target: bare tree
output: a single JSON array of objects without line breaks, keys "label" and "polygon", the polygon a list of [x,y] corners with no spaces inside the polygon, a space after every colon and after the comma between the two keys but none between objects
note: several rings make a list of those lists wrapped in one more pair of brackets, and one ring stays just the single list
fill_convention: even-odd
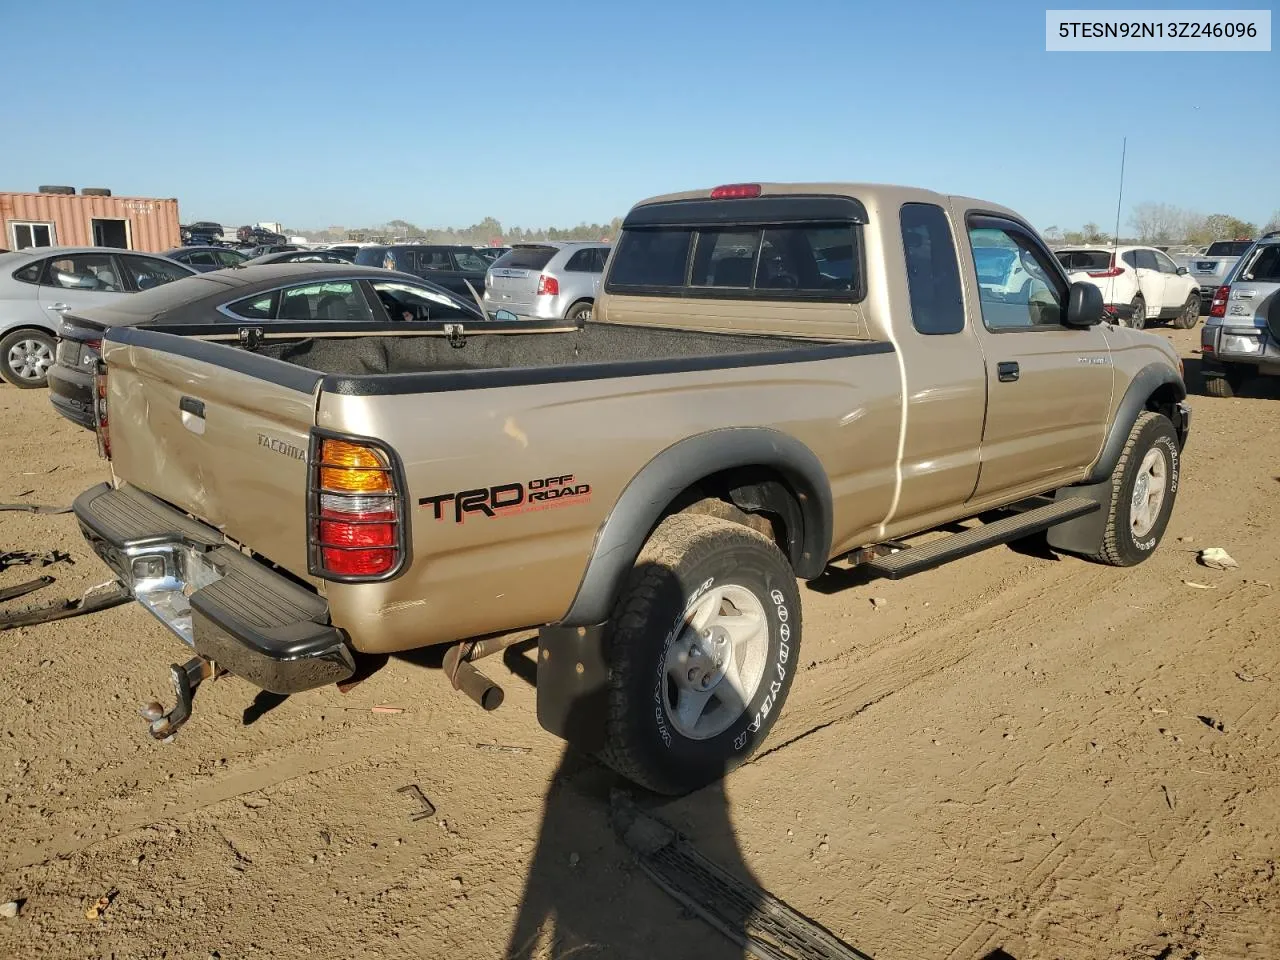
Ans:
[{"label": "bare tree", "polygon": [[1149,244],[1154,243],[1166,244],[1184,238],[1187,224],[1191,216],[1188,212],[1170,204],[1146,202],[1135,205],[1128,223],[1136,230],[1140,242]]},{"label": "bare tree", "polygon": [[1271,215],[1263,229],[1264,232],[1268,232],[1280,230],[1280,209],[1276,209]]}]

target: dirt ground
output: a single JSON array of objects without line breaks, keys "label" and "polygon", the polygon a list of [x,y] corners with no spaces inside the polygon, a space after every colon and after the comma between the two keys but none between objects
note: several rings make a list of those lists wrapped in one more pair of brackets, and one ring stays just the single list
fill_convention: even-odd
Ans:
[{"label": "dirt ground", "polygon": [[[724,784],[679,801],[645,801],[716,862],[747,876],[878,960],[926,958],[1163,958],[1280,957],[1280,646],[1280,391],[1264,384],[1248,399],[1193,398],[1195,418],[1175,513],[1163,546],[1147,564],[1123,572],[1027,548],[999,548],[897,584],[834,571],[804,588],[803,669],[765,749]],[[0,901],[23,900],[17,919],[0,919],[0,957],[635,957],[738,957],[738,950],[655,888],[614,838],[606,814],[612,776],[539,730],[529,683],[496,661],[490,669],[507,690],[507,704],[488,715],[454,692],[431,665],[398,659],[345,695],[331,688],[284,699],[259,697],[243,682],[223,679],[200,690],[194,721],[169,745],[149,740],[138,706],[167,693],[166,666],[185,651],[141,609],[130,604],[98,615],[0,633],[6,676],[0,687]],[[43,393],[0,386],[0,500],[62,504],[106,475],[91,436],[56,417]],[[66,550],[75,563],[0,573],[0,588],[47,571],[59,579],[45,594],[71,594],[108,577],[68,517],[0,513],[0,550]],[[1197,548],[1226,547],[1240,569],[1219,573],[1196,564]],[[1194,391],[1196,331],[1169,332],[1187,358]],[[418,802],[398,788],[416,783],[437,811],[413,821]],[[101,896],[111,903],[92,921],[85,912]],[[404,713],[370,713],[377,704],[404,707]]]}]

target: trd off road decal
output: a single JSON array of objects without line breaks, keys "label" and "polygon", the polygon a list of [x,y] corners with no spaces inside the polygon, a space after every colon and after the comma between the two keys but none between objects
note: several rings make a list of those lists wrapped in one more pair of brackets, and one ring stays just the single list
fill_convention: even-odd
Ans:
[{"label": "trd off road decal", "polygon": [[468,514],[480,514],[489,518],[537,511],[587,502],[590,498],[591,488],[589,484],[576,482],[575,475],[563,475],[461,491],[421,498],[418,502],[421,507],[431,507],[436,521],[443,521],[448,514],[458,523],[463,523]]}]

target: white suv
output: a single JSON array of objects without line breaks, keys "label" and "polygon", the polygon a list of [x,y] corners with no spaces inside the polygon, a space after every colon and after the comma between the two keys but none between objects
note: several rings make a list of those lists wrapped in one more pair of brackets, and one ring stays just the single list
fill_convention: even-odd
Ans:
[{"label": "white suv", "polygon": [[1151,320],[1170,320],[1176,328],[1191,329],[1198,323],[1201,307],[1200,285],[1189,275],[1186,267],[1181,267],[1160,250],[1142,246],[1120,246],[1115,248],[1101,247],[1075,247],[1058,249],[1055,253],[1072,281],[1090,282],[1101,290],[1108,318],[1125,326],[1141,329]]}]

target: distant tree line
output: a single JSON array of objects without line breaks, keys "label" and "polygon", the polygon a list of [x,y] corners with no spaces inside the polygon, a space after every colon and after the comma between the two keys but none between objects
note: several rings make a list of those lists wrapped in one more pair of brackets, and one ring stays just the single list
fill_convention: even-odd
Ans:
[{"label": "distant tree line", "polygon": [[304,236],[316,241],[334,242],[369,237],[390,239],[419,240],[430,243],[455,243],[481,246],[540,240],[597,240],[615,238],[623,220],[619,217],[605,224],[584,222],[572,227],[523,228],[518,226],[506,228],[496,218],[487,217],[478,223],[464,227],[425,227],[400,219],[394,219],[386,223],[361,227],[331,226],[326,229],[288,229],[289,235]]},{"label": "distant tree line", "polygon": [[[1274,211],[1269,220],[1260,230],[1256,223],[1225,214],[1204,214],[1166,203],[1145,202],[1135,205],[1127,223],[1134,233],[1121,239],[1156,245],[1186,244],[1199,246],[1223,239],[1255,238],[1266,232],[1280,229],[1280,210]],[[1112,236],[1094,223],[1086,223],[1078,230],[1063,230],[1056,226],[1047,227],[1043,232],[1049,243],[1092,244],[1112,242]]]}]

